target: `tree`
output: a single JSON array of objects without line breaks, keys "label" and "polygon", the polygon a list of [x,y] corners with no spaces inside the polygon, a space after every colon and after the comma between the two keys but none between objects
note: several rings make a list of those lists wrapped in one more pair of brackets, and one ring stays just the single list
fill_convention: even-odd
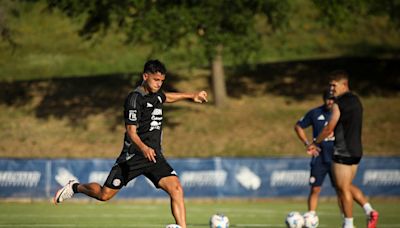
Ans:
[{"label": "tree", "polygon": [[164,50],[177,45],[180,41],[196,34],[199,43],[203,46],[210,64],[215,104],[219,107],[224,106],[227,95],[225,83],[223,55],[230,54],[235,56],[239,62],[245,61],[251,53],[257,50],[260,45],[260,36],[255,27],[255,19],[257,15],[265,15],[267,25],[274,29],[281,27],[287,22],[288,0],[164,0],[154,0],[150,1],[140,0],[95,0],[91,1],[69,0],[48,0],[49,8],[57,8],[71,17],[82,15],[86,16],[84,25],[80,31],[80,35],[88,39],[104,34],[112,28],[117,27],[119,32],[124,32],[127,36],[126,44],[139,42],[151,44],[157,50]]},{"label": "tree", "polygon": [[14,49],[17,45],[12,35],[13,31],[10,27],[8,23],[7,17],[11,15],[14,16],[18,16],[18,12],[15,8],[13,2],[7,1],[4,1],[0,2],[0,38],[5,41]]},{"label": "tree", "polygon": [[389,18],[391,23],[398,27],[400,26],[400,14],[398,13],[400,10],[400,0],[382,0],[378,1],[374,0],[334,0],[326,1],[316,0],[312,0],[313,2],[321,12],[321,17],[326,24],[333,27],[341,27],[347,23],[352,22],[359,17],[366,17],[372,15],[387,15]]}]

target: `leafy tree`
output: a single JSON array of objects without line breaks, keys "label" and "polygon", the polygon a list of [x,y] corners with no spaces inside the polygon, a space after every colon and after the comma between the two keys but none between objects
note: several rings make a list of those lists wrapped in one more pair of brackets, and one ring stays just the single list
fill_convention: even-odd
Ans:
[{"label": "leafy tree", "polygon": [[14,5],[14,2],[9,1],[5,0],[7,1],[1,1],[0,4],[0,38],[5,41],[13,48],[14,48],[18,45],[17,44],[13,38],[12,33],[13,35],[13,31],[10,27],[8,23],[8,17],[12,16],[17,17],[18,15],[19,14]]},{"label": "leafy tree", "polygon": [[329,26],[340,27],[344,25],[349,22],[353,22],[358,17],[364,17],[372,15],[385,15],[389,16],[390,21],[396,26],[400,26],[400,0],[378,0],[380,1],[372,0],[331,0],[327,1],[321,0],[312,0],[313,2],[321,12],[321,17]]},{"label": "leafy tree", "polygon": [[224,106],[227,96],[225,85],[223,62],[223,55],[231,54],[241,61],[245,61],[251,53],[260,47],[260,35],[254,26],[256,17],[264,14],[268,25],[273,30],[282,26],[287,23],[289,5],[288,0],[154,0],[150,1],[142,0],[95,0],[91,1],[71,0],[46,0],[51,8],[57,8],[71,17],[85,15],[85,23],[79,32],[81,36],[91,40],[94,36],[101,36],[111,29],[117,27],[119,32],[124,32],[127,36],[126,44],[139,42],[151,44],[155,50],[163,50],[178,45],[181,40],[186,39],[195,34],[199,43],[203,46],[210,64],[215,102],[217,106]]}]

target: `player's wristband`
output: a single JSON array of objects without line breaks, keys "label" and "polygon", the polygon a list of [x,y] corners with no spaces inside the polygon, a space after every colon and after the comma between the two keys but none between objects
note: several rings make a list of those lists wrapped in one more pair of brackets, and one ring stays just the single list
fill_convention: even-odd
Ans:
[{"label": "player's wristband", "polygon": [[306,147],[310,145],[310,144],[307,139],[304,143],[304,144]]}]

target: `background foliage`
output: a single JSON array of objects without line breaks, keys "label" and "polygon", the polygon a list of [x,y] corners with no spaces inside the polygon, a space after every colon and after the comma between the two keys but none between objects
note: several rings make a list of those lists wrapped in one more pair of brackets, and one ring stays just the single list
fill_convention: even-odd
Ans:
[{"label": "background foliage", "polygon": [[[367,4],[360,12],[363,16],[349,19],[347,24],[321,19],[323,5],[319,6],[308,0],[295,0],[279,6],[284,13],[291,16],[281,22],[285,26],[275,27],[269,23],[268,14],[256,14],[252,21],[255,33],[249,41],[232,40],[231,51],[224,53],[227,88],[229,99],[225,109],[217,109],[209,104],[201,106],[183,102],[167,106],[166,114],[164,147],[167,155],[179,157],[188,156],[303,156],[303,148],[292,130],[294,124],[307,110],[320,104],[320,93],[326,82],[324,75],[331,70],[341,68],[348,70],[353,77],[351,87],[361,95],[365,107],[364,136],[365,152],[370,155],[399,155],[398,130],[400,126],[399,113],[400,64],[399,60],[400,36],[395,16],[387,5],[398,6],[397,1],[381,1],[379,7],[368,8],[374,1],[350,1],[344,4]],[[67,13],[70,17],[56,8],[49,11],[48,1],[8,1],[0,1],[0,26],[3,35],[0,46],[0,157],[115,157],[121,148],[123,129],[121,106],[126,94],[138,83],[143,63],[150,57],[155,57],[165,62],[169,71],[165,89],[178,91],[211,90],[209,59],[206,46],[197,34],[199,23],[208,31],[219,28],[207,26],[204,21],[191,21],[192,10],[182,15],[182,23],[194,26],[193,30],[170,49],[168,44],[179,38],[166,35],[175,31],[176,15],[181,9],[170,8],[163,16],[171,24],[170,28],[161,27],[150,32],[159,35],[157,40],[146,36],[145,25],[130,31],[144,35],[137,40],[135,35],[117,29],[119,25],[110,22],[120,16],[118,9],[108,17],[110,21],[94,27],[100,33],[85,33],[93,38],[89,40],[79,36],[87,26],[86,18],[90,16],[87,11],[82,14]],[[219,4],[225,10],[219,19],[224,20],[230,12],[228,7],[224,8],[223,1],[199,1],[203,4]],[[101,6],[94,3],[108,1],[74,1],[78,9],[85,3],[88,8]],[[146,16],[146,21],[159,19],[155,11]],[[245,13],[237,18],[231,26],[241,28],[235,24],[241,22]],[[218,20],[206,12],[199,14],[208,19]],[[207,11],[207,6],[192,9]],[[243,56],[241,51],[254,49]],[[150,1],[130,1],[139,4]],[[108,32],[104,34],[104,26],[108,26]],[[158,46],[153,46],[153,41],[158,41]],[[131,23],[125,16],[125,23]]]}]

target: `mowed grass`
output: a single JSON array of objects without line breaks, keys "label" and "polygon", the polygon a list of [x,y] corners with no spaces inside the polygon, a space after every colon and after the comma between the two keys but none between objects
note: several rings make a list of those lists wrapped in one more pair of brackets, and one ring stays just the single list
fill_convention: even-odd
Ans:
[{"label": "mowed grass", "polygon": [[[40,202],[24,203],[0,202],[0,227],[55,227],[59,228],[66,227],[136,227],[140,228],[163,227],[174,222],[170,212],[168,200],[152,201],[122,201],[118,200],[105,203],[92,202],[88,203],[76,202],[66,202],[60,205],[56,206],[51,203]],[[289,211],[299,211],[303,213],[306,209],[306,200],[285,200],[281,199],[275,200],[227,200],[201,201],[188,199],[187,204],[187,213],[188,227],[207,228],[210,216],[214,213],[223,213],[230,218],[231,227],[285,227],[284,220]],[[400,227],[398,214],[400,210],[398,206],[399,200],[372,199],[373,206],[380,212],[379,228]],[[336,228],[341,227],[341,216],[338,210],[335,199],[327,199],[320,202],[318,213],[321,227]],[[367,226],[364,213],[357,204],[354,209],[355,225],[359,228]]]}]

